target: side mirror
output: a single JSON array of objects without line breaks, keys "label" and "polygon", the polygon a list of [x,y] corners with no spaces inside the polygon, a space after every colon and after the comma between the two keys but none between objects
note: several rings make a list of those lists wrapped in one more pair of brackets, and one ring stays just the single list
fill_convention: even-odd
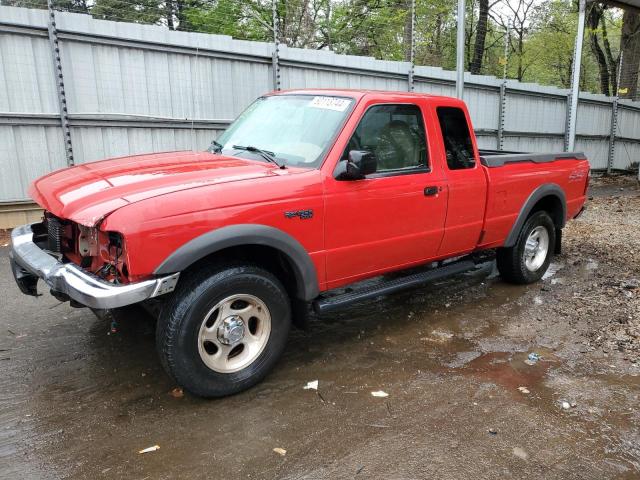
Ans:
[{"label": "side mirror", "polygon": [[351,150],[348,155],[348,160],[344,160],[339,163],[336,174],[336,178],[339,180],[356,180],[363,179],[366,175],[377,172],[377,160],[375,156],[372,152],[361,150]]}]

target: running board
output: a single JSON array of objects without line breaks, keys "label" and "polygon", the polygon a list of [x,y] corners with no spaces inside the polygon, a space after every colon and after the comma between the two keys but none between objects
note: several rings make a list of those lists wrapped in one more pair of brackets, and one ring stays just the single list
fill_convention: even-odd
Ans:
[{"label": "running board", "polygon": [[381,282],[381,283],[332,297],[321,298],[313,302],[313,307],[316,313],[324,313],[345,307],[353,303],[372,298],[393,293],[429,282],[437,280],[464,272],[475,268],[476,264],[473,260],[463,260],[447,265],[403,277]]}]

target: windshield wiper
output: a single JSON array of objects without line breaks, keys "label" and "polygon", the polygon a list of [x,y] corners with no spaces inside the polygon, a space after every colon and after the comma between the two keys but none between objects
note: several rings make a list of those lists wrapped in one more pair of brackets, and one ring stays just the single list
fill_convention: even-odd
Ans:
[{"label": "windshield wiper", "polygon": [[211,153],[221,153],[224,146],[215,140],[212,140],[211,144],[207,150]]},{"label": "windshield wiper", "polygon": [[272,152],[260,149],[254,146],[247,146],[233,145],[233,149],[243,150],[259,154],[265,159],[270,162],[273,163],[283,170],[287,167],[283,164],[280,164],[276,158],[274,153]]}]

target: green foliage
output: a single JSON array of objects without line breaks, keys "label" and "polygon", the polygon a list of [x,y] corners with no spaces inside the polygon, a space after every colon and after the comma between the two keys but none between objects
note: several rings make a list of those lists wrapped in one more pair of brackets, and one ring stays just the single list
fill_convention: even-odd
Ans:
[{"label": "green foliage", "polygon": [[[507,77],[568,88],[571,80],[572,56],[577,26],[577,9],[575,0],[490,0],[486,32],[478,32],[479,18],[479,0],[467,0],[466,31],[466,62],[469,66],[478,34],[485,33],[483,49],[480,41],[477,52],[483,52],[481,66],[476,53],[475,66],[480,73],[502,77],[505,69],[506,25],[510,25],[506,71]],[[316,49],[329,49],[338,53],[365,55],[387,60],[409,59],[411,43],[411,0],[276,0],[279,41],[289,46]],[[96,18],[120,21],[165,25],[172,29],[228,35],[238,39],[273,41],[272,0],[54,0],[57,9],[89,13]],[[415,0],[415,64],[454,69],[456,53],[456,0]],[[596,92],[607,88],[614,92],[622,22],[620,11],[595,2],[601,19],[597,26],[586,31],[581,87]],[[0,0],[3,4],[46,8],[46,0]]]},{"label": "green foliage", "polygon": [[109,19],[126,22],[146,23],[153,24],[158,23],[163,16],[163,5],[156,0],[96,0],[91,9],[91,14],[96,18],[108,20]]}]

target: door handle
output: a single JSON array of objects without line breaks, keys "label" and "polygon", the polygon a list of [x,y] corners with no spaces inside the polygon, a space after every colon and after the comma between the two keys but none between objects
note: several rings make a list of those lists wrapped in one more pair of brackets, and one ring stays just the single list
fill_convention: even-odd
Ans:
[{"label": "door handle", "polygon": [[427,196],[431,196],[438,195],[436,194],[442,189],[436,186],[429,186],[424,188],[424,195]]}]

